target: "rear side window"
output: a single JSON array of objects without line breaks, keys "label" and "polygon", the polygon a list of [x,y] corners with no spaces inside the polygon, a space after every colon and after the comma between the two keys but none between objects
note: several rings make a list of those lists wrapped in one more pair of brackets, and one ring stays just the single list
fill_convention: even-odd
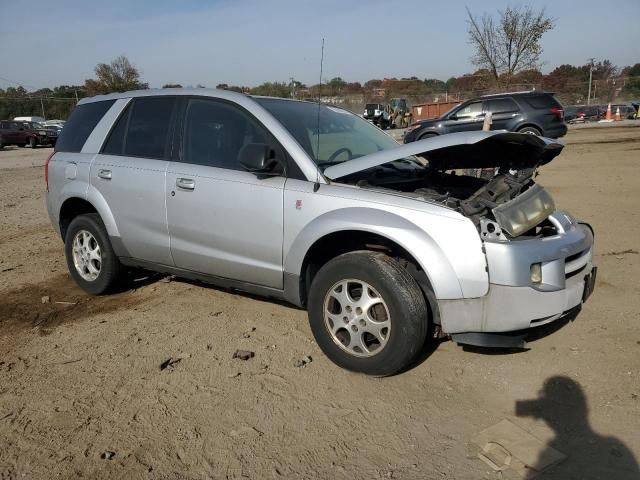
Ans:
[{"label": "rear side window", "polygon": [[533,96],[524,97],[524,100],[532,107],[536,109],[549,109],[553,107],[562,108],[558,102],[553,96],[549,95],[535,95]]},{"label": "rear side window", "polygon": [[102,151],[107,154],[150,158],[165,159],[169,158],[170,150],[169,134],[172,116],[176,101],[174,97],[143,97],[134,99],[132,104],[127,107],[116,123]]},{"label": "rear side window", "polygon": [[115,100],[107,100],[79,105],[74,109],[66,123],[55,145],[55,150],[62,152],[80,152],[87,139],[95,127],[105,114],[112,106]]},{"label": "rear side window", "polygon": [[124,143],[126,131],[128,125],[128,121],[131,109],[131,103],[129,103],[118,119],[109,136],[102,150],[102,153],[114,155],[123,155],[124,149]]},{"label": "rear side window", "polygon": [[517,105],[512,99],[508,98],[502,99],[495,99],[487,101],[487,111],[495,114],[500,113],[507,113],[516,112],[519,110]]}]

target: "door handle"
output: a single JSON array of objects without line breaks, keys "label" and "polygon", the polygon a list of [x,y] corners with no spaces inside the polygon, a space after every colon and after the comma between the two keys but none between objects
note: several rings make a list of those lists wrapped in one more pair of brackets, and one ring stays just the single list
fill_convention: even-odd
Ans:
[{"label": "door handle", "polygon": [[177,178],[176,181],[176,186],[179,188],[186,190],[194,190],[195,188],[195,181],[191,179],[183,178]]},{"label": "door handle", "polygon": [[112,174],[111,170],[101,169],[98,173],[98,177],[103,178],[101,179],[111,180],[112,178]]}]

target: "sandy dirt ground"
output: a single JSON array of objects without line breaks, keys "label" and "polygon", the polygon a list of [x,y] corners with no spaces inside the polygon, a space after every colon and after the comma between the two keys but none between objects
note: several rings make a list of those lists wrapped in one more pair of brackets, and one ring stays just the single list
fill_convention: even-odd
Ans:
[{"label": "sandy dirt ground", "polygon": [[[88,297],[73,284],[67,272],[62,243],[49,224],[44,205],[43,163],[51,149],[28,150],[10,147],[0,151],[0,479],[101,478],[200,479],[204,478],[441,479],[479,479],[516,478],[509,473],[500,474],[478,459],[474,436],[505,418],[569,457],[539,478],[562,479],[637,479],[640,441],[640,128],[626,127],[570,130],[564,154],[542,169],[538,181],[549,189],[560,207],[591,223],[596,231],[596,262],[600,266],[596,291],[575,321],[532,343],[525,352],[466,351],[447,340],[431,347],[413,369],[391,378],[377,379],[342,371],[325,358],[313,341],[304,311],[279,303],[176,279],[168,281],[142,271],[130,276],[130,289],[111,297]],[[246,361],[232,358],[236,349],[252,350],[256,356]]]}]

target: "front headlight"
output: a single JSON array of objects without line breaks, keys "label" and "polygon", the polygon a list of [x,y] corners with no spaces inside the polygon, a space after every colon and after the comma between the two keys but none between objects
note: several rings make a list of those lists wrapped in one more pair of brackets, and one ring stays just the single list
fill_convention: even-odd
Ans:
[{"label": "front headlight", "polygon": [[521,235],[539,224],[555,211],[555,205],[552,198],[543,188],[536,184],[520,195],[510,201],[495,207],[492,211],[500,227],[513,237]]}]

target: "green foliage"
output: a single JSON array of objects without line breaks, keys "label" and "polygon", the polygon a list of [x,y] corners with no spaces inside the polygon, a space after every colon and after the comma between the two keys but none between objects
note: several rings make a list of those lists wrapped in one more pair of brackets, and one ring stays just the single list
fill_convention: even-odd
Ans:
[{"label": "green foliage", "polygon": [[85,89],[88,95],[91,96],[116,92],[121,92],[133,90],[148,89],[148,84],[140,81],[140,74],[136,67],[131,64],[127,57],[121,56],[113,60],[110,64],[100,63],[95,68],[96,79],[87,79],[85,82]]},{"label": "green foliage", "polygon": [[291,88],[290,84],[283,82],[266,82],[256,87],[252,88],[250,93],[253,95],[278,97],[285,98],[291,98]]}]

